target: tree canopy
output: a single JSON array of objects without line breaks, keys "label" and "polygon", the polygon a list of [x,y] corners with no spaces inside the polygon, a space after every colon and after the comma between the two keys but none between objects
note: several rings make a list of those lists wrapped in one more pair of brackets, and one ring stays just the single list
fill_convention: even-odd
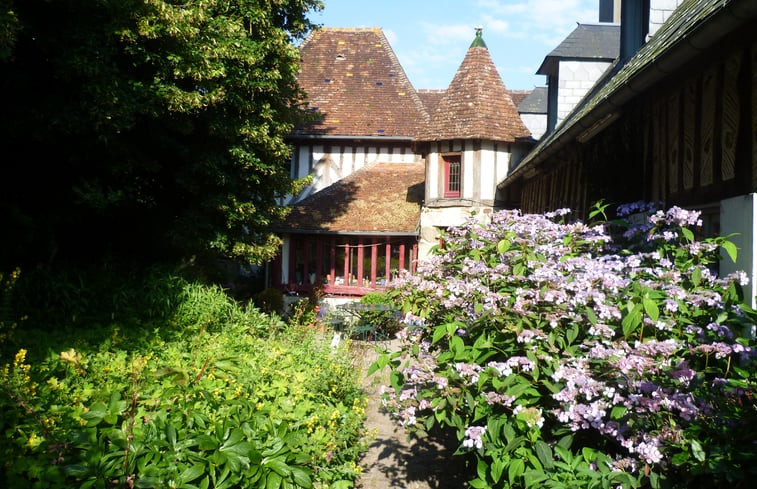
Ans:
[{"label": "tree canopy", "polygon": [[307,15],[323,7],[319,0],[4,0],[0,1],[0,87],[4,96],[0,129],[0,218],[4,237],[0,242],[0,266],[57,259],[125,255],[137,258],[181,258],[208,254],[262,261],[272,256],[279,243],[265,228],[285,211],[276,200],[293,189],[287,162],[291,151],[284,139],[306,115],[300,106],[303,96],[296,83],[300,56],[294,44],[314,28]]}]

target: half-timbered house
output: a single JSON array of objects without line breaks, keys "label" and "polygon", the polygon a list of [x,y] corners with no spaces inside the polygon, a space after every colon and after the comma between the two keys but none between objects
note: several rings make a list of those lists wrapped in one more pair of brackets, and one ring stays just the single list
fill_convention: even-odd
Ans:
[{"label": "half-timbered house", "polygon": [[322,28],[312,33],[302,45],[300,84],[307,95],[308,107],[318,115],[317,121],[297,129],[290,137],[294,148],[291,164],[292,178],[311,176],[313,181],[302,193],[287,200],[293,209],[287,220],[276,227],[283,240],[282,252],[269,268],[270,285],[301,293],[319,286],[326,294],[356,296],[381,287],[402,270],[413,271],[415,264],[437,241],[439,228],[460,224],[471,212],[481,214],[497,208],[496,183],[504,178],[512,164],[526,153],[533,142],[518,113],[515,103],[524,99],[531,91],[507,91],[479,31],[447,90],[414,90],[380,28]]}]

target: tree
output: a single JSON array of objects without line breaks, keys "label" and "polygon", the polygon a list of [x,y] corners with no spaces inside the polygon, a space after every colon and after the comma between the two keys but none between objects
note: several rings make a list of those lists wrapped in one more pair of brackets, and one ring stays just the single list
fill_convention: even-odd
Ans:
[{"label": "tree", "polygon": [[319,0],[27,0],[13,4],[5,0],[0,8],[0,87],[5,96],[0,121],[0,145],[3,163],[0,172],[0,220],[5,238],[0,241],[0,265],[58,259],[128,255],[136,258],[159,259],[209,255],[236,257],[258,262],[272,257],[279,243],[265,228],[285,212],[276,199],[293,191],[287,164],[290,152],[284,137],[307,116],[301,108],[302,94],[296,83],[300,55],[294,44],[313,27],[306,14],[323,8]]}]

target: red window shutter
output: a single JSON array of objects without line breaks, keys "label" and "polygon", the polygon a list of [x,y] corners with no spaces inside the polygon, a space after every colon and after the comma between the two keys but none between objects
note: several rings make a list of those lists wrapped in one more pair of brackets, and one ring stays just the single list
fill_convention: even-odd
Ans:
[{"label": "red window shutter", "polygon": [[443,196],[446,198],[455,198],[460,197],[462,174],[461,160],[460,155],[443,155],[444,163],[444,189]]}]

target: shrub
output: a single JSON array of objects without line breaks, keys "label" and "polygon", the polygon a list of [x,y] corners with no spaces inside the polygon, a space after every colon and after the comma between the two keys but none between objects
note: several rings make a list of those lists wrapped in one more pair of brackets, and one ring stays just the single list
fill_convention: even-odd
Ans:
[{"label": "shrub", "polygon": [[349,355],[300,329],[288,329],[281,334],[269,335],[272,330],[282,331],[283,323],[252,308],[243,310],[219,288],[184,282],[163,328],[127,317],[130,328],[118,328],[122,318],[115,316],[109,325],[43,334],[28,329],[16,331],[14,341],[25,346],[0,363],[0,433],[0,485],[7,487],[67,488],[72,487],[195,487],[214,488],[348,486],[360,471],[356,462],[365,446],[362,436],[366,402]]},{"label": "shrub", "polygon": [[256,305],[262,310],[267,313],[282,315],[284,308],[284,302],[283,293],[278,288],[268,288],[256,294],[255,301]]},{"label": "shrub", "polygon": [[[471,221],[446,233],[443,244],[414,276],[405,275],[391,292],[406,309],[403,352],[381,355],[372,369],[391,367],[392,388],[385,401],[399,422],[411,431],[426,431],[437,425],[455,427],[460,443],[459,453],[474,454],[478,461],[471,487],[720,487],[746,485],[755,474],[757,423],[754,338],[740,336],[754,325],[755,313],[739,303],[744,274],[719,278],[711,271],[721,249],[735,258],[735,247],[722,237],[697,242],[691,229],[699,225],[698,213],[676,208],[663,212],[643,204],[620,207],[619,214],[643,212],[648,218],[591,225],[559,222],[567,210],[543,215],[522,215],[514,210],[495,213],[486,223]],[[407,354],[413,361],[400,363]]]},{"label": "shrub", "polygon": [[370,292],[361,297],[360,304],[387,305],[389,309],[382,311],[363,311],[361,314],[361,320],[375,328],[375,330],[384,337],[392,337],[400,330],[400,324],[397,316],[396,305],[390,296],[383,292]]}]

